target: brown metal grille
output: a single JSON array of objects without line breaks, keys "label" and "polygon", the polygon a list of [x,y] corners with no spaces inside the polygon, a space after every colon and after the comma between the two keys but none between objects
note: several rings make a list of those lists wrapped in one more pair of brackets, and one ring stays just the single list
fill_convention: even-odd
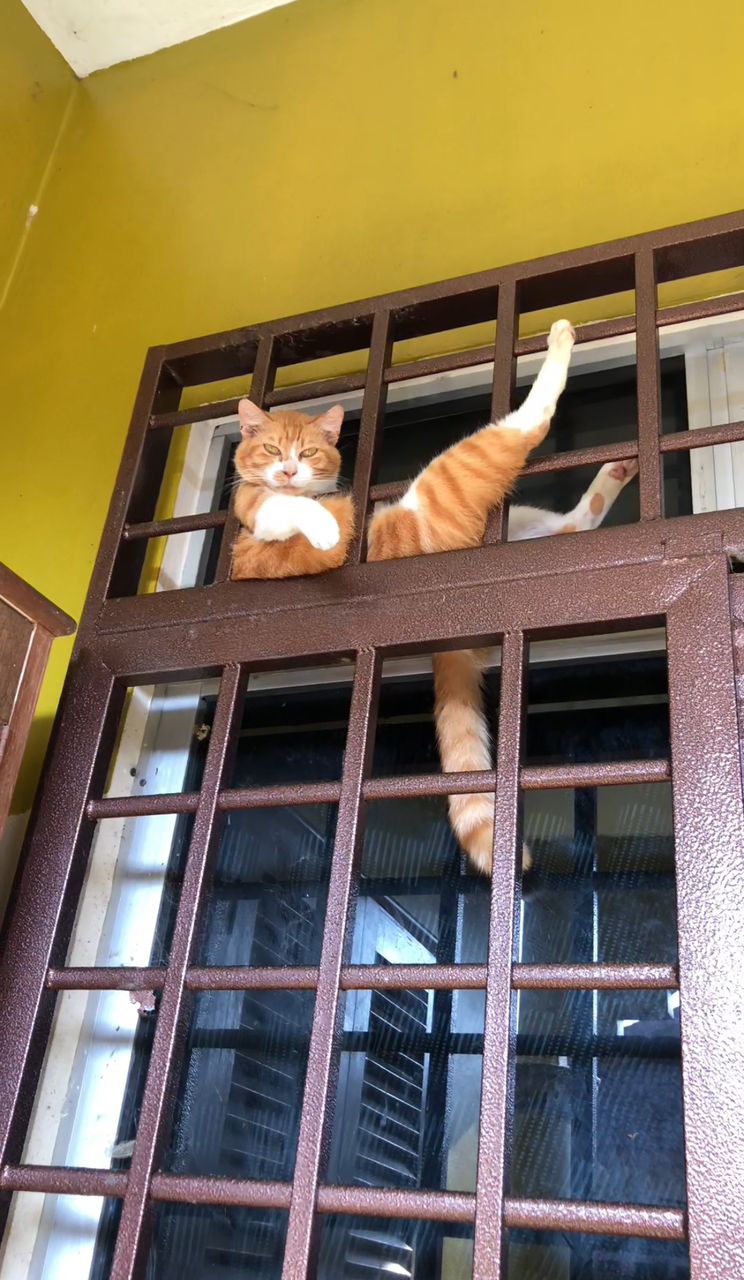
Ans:
[{"label": "brown metal grille", "polygon": [[[661,474],[663,453],[744,439],[744,423],[660,437],[658,326],[744,309],[744,295],[659,310],[656,283],[744,264],[744,213],[149,351],[80,632],[59,726],[6,934],[0,1005],[0,1185],[6,1210],[11,1192],[25,1190],[120,1197],[122,1210],[111,1277],[136,1280],[144,1273],[155,1201],[279,1208],[289,1212],[283,1280],[313,1275],[316,1215],[379,1215],[474,1224],[474,1280],[506,1276],[505,1231],[517,1227],[689,1241],[692,1280],[733,1280],[744,1272],[744,1090],[740,1040],[731,1030],[744,979],[744,827],[731,608],[743,619],[738,579],[732,588],[728,557],[744,550],[744,522],[737,512],[663,520]],[[156,502],[173,429],[236,411],[237,400],[179,409],[182,387],[251,373],[253,398],[267,406],[364,388],[364,397],[353,489],[362,528],[370,503],[399,490],[373,484],[387,386],[392,382],[494,360],[493,412],[509,408],[517,355],[542,349],[542,339],[517,339],[519,314],[634,288],[636,316],[583,326],[578,341],[637,333],[638,441],[571,452],[531,464],[533,473],[639,456],[642,520],[635,526],[539,543],[502,544],[503,512],[481,549],[367,566],[361,532],[347,567],[323,580],[246,584],[227,581],[234,520],[229,512],[156,520]],[[681,991],[688,1211],[639,1205],[520,1199],[508,1195],[514,1034],[510,1011],[515,990],[663,989]],[[340,992],[376,988],[486,991],[477,1194],[323,1185],[338,1047]],[[670,781],[674,790],[680,964],[515,964],[519,790],[602,786]],[[162,1173],[192,996],[199,991],[313,990],[315,1009],[294,1179],[289,1183]],[[359,967],[346,963],[366,803],[374,800],[483,791],[495,791],[497,816],[487,963]],[[521,751],[525,650],[531,637],[661,623],[667,627],[672,760],[525,768]],[[198,922],[224,816],[229,811],[323,801],[339,805],[320,961],[311,968],[206,967],[195,962]],[[162,992],[130,1172],[23,1165],[21,1156],[56,992],[76,989]],[[503,642],[497,768],[484,774],[370,777],[381,666],[384,657],[496,640]],[[170,955],[163,968],[72,968],[64,965],[96,820],[159,813],[195,815]],[[247,671],[346,657],[356,661],[343,775],[340,781],[241,789],[226,785]],[[103,785],[126,683],[220,673],[220,693],[201,787],[183,794],[103,799]],[[135,596],[149,538],[220,526],[224,536],[214,585],[155,596]],[[497,317],[496,345],[391,367],[392,343]],[[360,349],[369,346],[368,372],[276,390],[278,368]]]}]

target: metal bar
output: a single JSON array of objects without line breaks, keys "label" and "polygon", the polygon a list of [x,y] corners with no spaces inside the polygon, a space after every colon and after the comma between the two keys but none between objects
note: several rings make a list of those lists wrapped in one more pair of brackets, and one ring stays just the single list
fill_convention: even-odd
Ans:
[{"label": "metal bar", "polygon": [[632,990],[675,989],[679,986],[676,966],[669,964],[619,964],[593,963],[587,964],[515,964],[512,971],[512,985],[515,990]]},{"label": "metal bar", "polygon": [[391,316],[389,310],[375,313],[373,323],[352,489],[352,494],[357,523],[356,533],[349,550],[348,563],[357,563],[366,556],[366,523],[369,504],[369,493],[381,440],[386,397],[384,375],[390,360],[392,347]]},{"label": "metal bar", "polygon": [[[519,307],[518,285],[516,280],[510,279],[499,286],[497,320],[490,416],[490,421],[495,422],[505,417],[512,408],[516,376],[515,343],[518,329]],[[489,516],[483,540],[487,545],[506,541],[508,525],[508,499],[505,499]]]},{"label": "metal bar", "polygon": [[352,695],[342,787],[328,893],[314,1016],[298,1144],[293,1191],[282,1276],[284,1280],[300,1280],[307,1275],[310,1259],[315,1203],[324,1160],[324,1148],[333,1108],[331,1095],[334,1079],[339,1017],[339,984],[348,911],[363,831],[362,786],[369,767],[373,747],[380,665],[375,651],[367,650],[358,653]]},{"label": "metal bar", "polygon": [[488,982],[485,1005],[481,1102],[481,1121],[478,1154],[473,1280],[502,1280],[506,1275],[507,1261],[504,1228],[504,1198],[508,1184],[513,1102],[513,1068],[515,1028],[512,1016],[512,964],[518,916],[519,875],[521,864],[518,841],[520,790],[520,758],[522,749],[525,649],[524,634],[511,632],[503,637],[497,754],[493,862],[488,950]]},{"label": "metal bar", "polygon": [[341,783],[328,783],[301,783],[252,788],[234,788],[221,791],[218,797],[219,809],[227,811],[260,808],[271,808],[309,804],[336,803],[340,800]]},{"label": "metal bar", "polygon": [[[251,381],[250,397],[259,407],[263,407],[267,392],[271,390],[275,373],[275,359],[274,340],[270,334],[260,339]],[[232,559],[232,547],[241,525],[234,512],[234,500],[232,498],[224,527],[217,566],[215,572],[214,583],[220,583],[229,579]]]},{"label": "metal bar", "polygon": [[156,990],[162,990],[165,984],[166,970],[161,968],[94,967],[71,967],[67,968],[49,968],[46,986],[53,991],[76,990],[125,990],[130,992]]},{"label": "metal bar", "polygon": [[[635,314],[622,317],[575,326],[576,345],[597,341],[605,341],[610,338],[629,335],[635,333],[636,323]],[[517,357],[547,351],[547,332],[519,339],[515,343],[515,350]]]},{"label": "metal bar", "polygon": [[77,658],[63,698],[65,715],[50,757],[43,787],[46,804],[36,815],[31,844],[17,882],[15,909],[6,926],[0,960],[0,1042],[3,1046],[0,1079],[0,1164],[19,1160],[56,1000],[46,985],[47,970],[66,956],[93,830],[84,813],[88,790],[107,767],[111,717],[106,717],[114,690],[113,675],[89,650]]},{"label": "metal bar", "polygon": [[171,429],[186,425],[187,426],[219,418],[237,416],[239,396],[221,401],[214,402],[170,412],[151,414],[148,424],[150,429]]},{"label": "metal bar", "polygon": [[325,1185],[318,1188],[317,1209],[320,1214],[337,1214],[456,1223],[471,1223],[474,1216],[475,1198],[472,1194],[447,1191],[424,1191],[348,1186]]},{"label": "metal bar", "polygon": [[27,1192],[63,1195],[99,1196],[122,1198],[126,1190],[128,1175],[124,1172],[103,1169],[73,1168],[57,1166],[5,1165],[0,1174],[0,1192]]},{"label": "metal bar", "polygon": [[199,792],[184,792],[102,798],[89,800],[86,806],[86,814],[89,819],[98,820],[112,818],[140,817],[167,814],[184,814],[197,812],[199,800]]},{"label": "metal bar", "polygon": [[744,1082],[739,1013],[744,982],[744,821],[728,574],[724,556],[709,561],[695,583],[672,605],[667,617],[671,740],[674,787],[674,815],[684,1111],[691,1273],[695,1280],[709,1280],[740,1274],[744,1233]]},{"label": "metal bar", "polygon": [[269,407],[286,404],[293,404],[304,400],[334,398],[364,389],[367,374],[363,373],[344,375],[302,384],[296,384],[275,389],[266,396],[266,403]]},{"label": "metal bar", "polygon": [[659,444],[661,419],[659,354],[656,318],[657,306],[656,270],[653,247],[644,243],[637,251],[635,259],[637,392],[638,408],[638,438],[640,517],[642,521],[661,518],[662,512],[662,486]]},{"label": "metal bar", "polygon": [[147,353],[121,461],[78,633],[77,652],[94,624],[102,603],[108,595],[128,595],[136,592],[146,548],[122,545],[121,539],[125,521],[139,522],[153,518],[170,442],[170,433],[164,433],[161,439],[152,439],[147,429],[152,412],[172,410],[179,402],[181,386],[164,363],[164,348],[152,348]]},{"label": "metal bar", "polygon": [[192,991],[247,990],[313,990],[317,987],[318,967],[283,967],[213,966],[192,966],[187,969],[185,981],[187,988]]},{"label": "metal bar", "polygon": [[583,787],[617,786],[644,783],[659,783],[669,781],[672,776],[668,760],[658,759],[632,761],[550,766],[536,766],[525,768],[521,771],[521,785],[524,790],[558,789],[571,789]]},{"label": "metal bar", "polygon": [[523,1229],[541,1231],[554,1231],[681,1241],[686,1240],[685,1215],[682,1210],[639,1205],[614,1204],[556,1200],[528,1200],[507,1197],[504,1207],[504,1225],[509,1229]]},{"label": "metal bar", "polygon": [[201,1176],[188,1176],[157,1173],[152,1177],[151,1194],[153,1200],[190,1204],[271,1209],[288,1209],[291,1203],[292,1183],[268,1182]]},{"label": "metal bar", "polygon": [[222,527],[226,522],[228,512],[222,510],[218,511],[174,517],[162,520],[157,520],[124,526],[123,537],[125,541],[158,537],[165,537],[193,531],[205,530]]},{"label": "metal bar", "polygon": [[486,985],[486,965],[446,963],[427,965],[368,965],[346,966],[341,970],[340,987],[345,990],[451,990],[484,989]]},{"label": "metal bar", "polygon": [[187,858],[163,995],[160,1003],[150,1063],[141,1107],[140,1118],[109,1280],[140,1280],[144,1273],[149,1233],[146,1215],[150,1182],[159,1158],[171,1112],[188,1005],[186,997],[185,977],[191,956],[202,895],[216,843],[217,794],[231,744],[232,732],[244,683],[240,667],[234,666],[223,671],[191,844]]},{"label": "metal bar", "polygon": [[703,428],[673,433],[660,438],[660,449],[662,453],[691,450],[701,447],[737,442],[744,439],[744,420],[732,423],[708,428]]}]

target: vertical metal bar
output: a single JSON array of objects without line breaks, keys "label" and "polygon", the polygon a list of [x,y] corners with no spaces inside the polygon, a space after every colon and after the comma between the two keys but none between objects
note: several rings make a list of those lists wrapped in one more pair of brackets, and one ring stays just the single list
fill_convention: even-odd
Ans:
[{"label": "vertical metal bar", "polygon": [[[251,380],[250,399],[261,408],[267,395],[273,388],[275,373],[275,354],[274,335],[268,334],[260,339]],[[215,584],[226,581],[230,575],[233,544],[240,528],[240,523],[234,513],[234,504],[232,498],[222,535],[222,540],[214,580]]]},{"label": "vertical metal bar", "polygon": [[0,1164],[19,1160],[55,1002],[55,995],[46,988],[48,966],[64,960],[95,824],[85,817],[85,804],[106,750],[102,743],[111,724],[107,714],[114,684],[111,672],[88,651],[75,661],[63,701],[65,714],[51,754],[43,788],[43,797],[33,819],[23,868],[16,887],[14,910],[7,927],[0,964],[0,1043],[3,1047],[0,1077]]},{"label": "vertical metal bar", "polygon": [[525,645],[523,633],[507,633],[503,639],[497,757],[494,846],[488,950],[488,973],[485,1011],[480,1130],[477,1179],[473,1280],[506,1280],[506,1252],[503,1225],[503,1204],[506,1191],[513,1105],[513,1053],[516,1030],[512,1015],[513,999],[511,981],[521,864],[518,837],[520,791],[519,780],[523,719]]},{"label": "vertical metal bar", "polygon": [[149,428],[150,415],[175,410],[180,400],[181,386],[165,361],[163,348],[153,348],[148,352],[141,378],[123,454],[112,497],[79,631],[81,637],[96,616],[107,595],[128,595],[136,593],[147,549],[147,541],[142,541],[139,546],[122,542],[123,525],[127,519],[137,523],[154,517],[173,431],[151,432]]},{"label": "vertical metal bar", "polygon": [[133,1156],[109,1280],[140,1280],[144,1275],[149,1234],[147,1217],[150,1181],[159,1161],[172,1109],[187,1015],[192,1001],[185,987],[186,970],[191,959],[203,891],[217,844],[217,796],[233,736],[232,732],[244,681],[239,666],[233,666],[223,671],[193,833],[186,864],[170,956],[158,1017]]},{"label": "vertical metal bar", "polygon": [[[499,284],[498,295],[497,321],[490,419],[493,423],[506,416],[512,408],[516,376],[515,342],[517,335],[518,311],[518,283],[513,277]],[[506,540],[508,524],[508,500],[505,500],[490,516],[483,543],[491,544]]]},{"label": "vertical metal bar", "polygon": [[368,512],[370,486],[381,441],[387,389],[384,379],[385,372],[390,362],[392,347],[391,315],[389,311],[382,311],[374,314],[360,425],[358,446],[354,472],[352,492],[357,523],[355,538],[351,545],[348,559],[348,563],[358,563],[366,553],[366,527]]},{"label": "vertical metal bar", "polygon": [[683,1084],[691,1280],[715,1280],[742,1275],[744,1240],[744,1053],[742,1038],[744,975],[744,826],[732,638],[726,560],[709,561],[704,572],[670,609],[667,620],[674,818],[676,861]]},{"label": "vertical metal bar", "polygon": [[657,300],[656,273],[654,251],[650,245],[644,244],[637,252],[635,258],[636,336],[640,510],[640,520],[659,519],[662,514],[661,463],[659,444],[661,418],[658,334],[656,322]]},{"label": "vertical metal bar", "polygon": [[350,711],[346,752],[317,986],[314,1018],[308,1056],[308,1064],[285,1253],[282,1280],[305,1280],[309,1269],[317,1188],[325,1160],[333,1100],[331,1096],[341,1011],[338,996],[348,910],[363,833],[362,784],[368,771],[373,749],[380,667],[376,652],[367,649],[358,653]]}]

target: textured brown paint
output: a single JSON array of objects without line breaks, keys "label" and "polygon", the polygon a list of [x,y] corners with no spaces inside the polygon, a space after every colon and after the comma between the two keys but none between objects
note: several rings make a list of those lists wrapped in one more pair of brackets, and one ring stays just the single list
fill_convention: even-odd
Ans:
[{"label": "textured brown paint", "polygon": [[478,1155],[473,1280],[504,1280],[507,1267],[503,1215],[507,1184],[513,1098],[513,1053],[515,1032],[512,1017],[512,973],[521,854],[518,850],[518,836],[524,687],[525,645],[523,633],[508,633],[503,637],[497,749],[493,866],[488,951],[488,980],[485,1005],[481,1097],[481,1117]]},{"label": "textured brown paint", "polygon": [[[653,282],[744,263],[744,212],[303,315],[154,349],[148,354],[78,640],[63,712],[18,884],[0,972],[0,1189],[5,1206],[13,1188],[124,1197],[113,1280],[143,1276],[152,1199],[291,1209],[284,1277],[304,1278],[312,1264],[313,1214],[333,1212],[476,1222],[476,1279],[503,1275],[503,1230],[514,1227],[684,1239],[685,1215],[669,1208],[519,1200],[504,1196],[510,1110],[510,998],[514,989],[674,989],[678,973],[669,965],[511,965],[517,790],[668,781],[667,761],[520,769],[518,759],[518,691],[523,639],[668,624],[675,827],[677,843],[683,1062],[692,1280],[734,1280],[743,1256],[744,1087],[736,1033],[741,1019],[742,853],[741,775],[729,604],[744,623],[744,587],[727,576],[727,556],[744,554],[744,522],[739,511],[660,520],[660,455],[744,438],[744,423],[658,437],[658,326],[743,309],[744,294],[659,311]],[[398,492],[396,486],[371,486],[386,386],[398,380],[491,362],[488,347],[390,367],[391,321],[396,340],[491,319],[498,291],[500,332],[494,364],[494,405],[505,404],[515,356],[544,349],[544,335],[519,340],[507,316],[546,307],[635,287],[637,300],[639,440],[537,460],[527,470],[536,473],[639,456],[642,522],[634,526],[382,564],[354,564],[319,579],[214,586],[120,599],[135,590],[148,538],[225,524],[220,575],[225,578],[231,526],[224,512],[158,522],[154,511],[173,427],[235,413],[236,399],[179,411],[182,386],[254,373],[253,395],[269,404],[366,388],[355,490],[359,504]],[[460,1193],[319,1186],[333,1098],[339,990],[393,985],[442,990],[481,989],[488,983],[478,1198]],[[316,988],[316,1007],[294,1185],[169,1175],[155,1172],[177,1085],[188,1009],[194,990]],[[488,966],[343,966],[364,803],[372,799],[465,792],[495,786],[499,816]],[[340,805],[321,966],[316,969],[212,969],[191,964],[199,908],[224,810],[323,801]],[[36,1080],[58,989],[110,989],[163,993],[130,1173],[18,1166]],[[485,774],[370,779],[367,775],[379,665],[384,657],[490,642],[505,633],[498,768]],[[95,819],[167,812],[197,814],[168,969],[63,969]],[[237,663],[260,669],[345,659],[359,653],[346,762],[342,782],[220,791],[230,734],[242,686]],[[201,793],[100,799],[126,682],[216,675],[226,667]],[[273,367],[355,351],[372,342],[367,373],[272,390]],[[633,332],[634,316],[581,327],[579,342]]]},{"label": "textured brown paint", "polygon": [[744,821],[727,570],[724,557],[704,563],[704,571],[668,613],[667,637],[670,672],[682,677],[670,680],[670,721],[674,783],[674,816],[677,884],[683,1081],[690,1251],[693,1280],[720,1280],[741,1275],[744,1262],[744,964]]},{"label": "textured brown paint", "polygon": [[159,1158],[170,1117],[182,1042],[189,1005],[186,995],[185,976],[194,943],[198,914],[205,882],[217,840],[215,819],[217,812],[216,798],[231,741],[234,722],[244,682],[240,667],[225,669],[219,693],[198,808],[185,869],[167,972],[159,1010],[126,1194],[124,1200],[110,1280],[136,1280],[144,1274],[145,1257],[149,1241],[148,1198],[150,1180]]},{"label": "textured brown paint", "polygon": [[338,996],[347,918],[363,831],[362,785],[369,767],[373,747],[380,663],[374,651],[366,650],[358,653],[350,711],[346,753],[329,886],[312,1032],[308,1054],[308,1063],[282,1280],[300,1280],[308,1274],[316,1196],[325,1154],[324,1150],[333,1104],[334,1065],[340,1008]]},{"label": "textured brown paint", "polygon": [[659,453],[659,442],[661,418],[659,352],[658,348],[656,271],[653,247],[645,244],[636,252],[635,284],[637,324],[636,338],[638,421],[638,441],[640,512],[642,520],[658,519],[662,514],[661,467]]},{"label": "textured brown paint", "polygon": [[364,556],[366,547],[365,538],[370,486],[374,474],[382,433],[386,396],[384,374],[390,360],[392,346],[391,317],[389,312],[384,311],[375,315],[366,377],[352,490],[354,505],[357,516],[357,530],[349,551],[349,563],[354,563]]},{"label": "textured brown paint", "polygon": [[[512,406],[516,376],[515,343],[518,329],[519,295],[517,281],[510,279],[500,285],[498,293],[498,306],[490,416],[491,421],[498,421],[509,413]],[[506,540],[508,519],[508,497],[490,514],[484,538],[485,544],[495,544]]]}]

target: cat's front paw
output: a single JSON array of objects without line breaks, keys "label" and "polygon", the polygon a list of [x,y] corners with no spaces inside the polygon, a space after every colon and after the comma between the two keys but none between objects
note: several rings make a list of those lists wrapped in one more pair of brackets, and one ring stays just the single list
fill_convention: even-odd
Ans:
[{"label": "cat's front paw", "polygon": [[611,478],[624,485],[637,475],[639,470],[639,465],[637,457],[612,464],[607,464],[607,473]]},{"label": "cat's front paw", "polygon": [[307,514],[303,522],[303,532],[312,546],[319,550],[330,550],[337,546],[340,539],[340,528],[334,516],[321,505],[316,503],[313,511]]},{"label": "cat's front paw", "polygon": [[548,338],[548,349],[552,354],[559,355],[565,358],[569,356],[576,339],[575,331],[571,323],[565,319],[560,319],[551,326]]}]

